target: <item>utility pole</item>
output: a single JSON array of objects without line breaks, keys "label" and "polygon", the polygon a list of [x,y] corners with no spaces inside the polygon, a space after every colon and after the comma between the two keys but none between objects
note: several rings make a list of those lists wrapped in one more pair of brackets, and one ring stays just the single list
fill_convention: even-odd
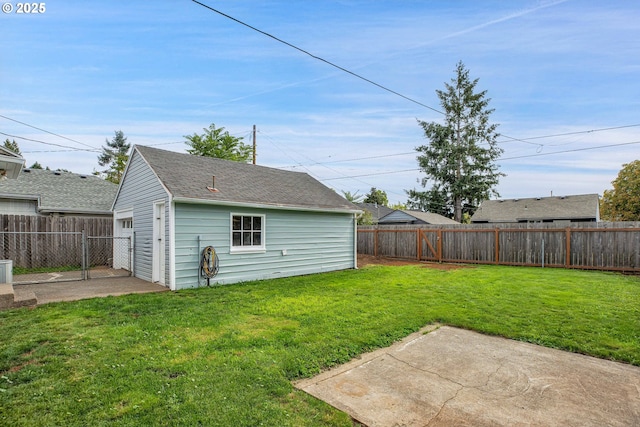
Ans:
[{"label": "utility pole", "polygon": [[256,126],[254,123],[253,128],[253,163],[255,166],[256,162],[256,152],[257,148],[256,135]]}]

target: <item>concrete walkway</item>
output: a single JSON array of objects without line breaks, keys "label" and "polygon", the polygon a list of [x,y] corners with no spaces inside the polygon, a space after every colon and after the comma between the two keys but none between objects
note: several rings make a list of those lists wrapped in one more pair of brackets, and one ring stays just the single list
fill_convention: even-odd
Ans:
[{"label": "concrete walkway", "polygon": [[431,326],[388,348],[378,350],[313,378],[298,382],[295,386],[343,411],[368,427],[385,426],[581,426],[640,426],[640,368],[497,337],[492,337],[456,328]]},{"label": "concrete walkway", "polygon": [[24,285],[14,284],[13,289],[16,301],[26,298],[24,295],[34,294],[38,305],[44,304],[52,302],[77,300],[98,297],[113,296],[136,293],[163,292],[170,289],[166,287],[158,284],[151,283],[134,277],[111,277],[104,278],[76,281],[53,282],[49,283],[25,284]]}]

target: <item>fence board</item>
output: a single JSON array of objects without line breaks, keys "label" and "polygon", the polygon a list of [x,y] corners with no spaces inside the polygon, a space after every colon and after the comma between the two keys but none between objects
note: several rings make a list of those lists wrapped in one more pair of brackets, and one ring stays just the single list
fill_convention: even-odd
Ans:
[{"label": "fence board", "polygon": [[[77,264],[82,248],[81,232],[85,231],[89,236],[108,237],[112,236],[113,224],[111,218],[38,216],[22,215],[0,215],[0,240],[2,244],[0,251],[0,259],[12,259],[14,267],[30,268],[35,267],[55,267]],[[110,253],[111,244],[109,240],[97,241],[95,250],[104,253]]]},{"label": "fence board", "polygon": [[572,223],[560,228],[557,224],[489,224],[427,226],[405,225],[383,226],[358,226],[358,253],[373,255],[434,261],[556,267],[640,272],[640,222],[608,223]]}]

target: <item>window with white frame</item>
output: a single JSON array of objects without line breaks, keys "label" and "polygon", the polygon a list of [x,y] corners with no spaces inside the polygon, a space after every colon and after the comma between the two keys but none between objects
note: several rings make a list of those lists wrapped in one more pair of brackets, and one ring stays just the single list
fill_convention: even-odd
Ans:
[{"label": "window with white frame", "polygon": [[253,215],[231,214],[231,251],[252,251],[256,250],[261,251],[265,250],[264,228],[265,224],[265,215]]}]

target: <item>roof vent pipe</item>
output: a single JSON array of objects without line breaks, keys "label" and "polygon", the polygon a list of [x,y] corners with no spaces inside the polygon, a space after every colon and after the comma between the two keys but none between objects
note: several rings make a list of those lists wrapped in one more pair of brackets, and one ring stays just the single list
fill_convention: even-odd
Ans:
[{"label": "roof vent pipe", "polygon": [[207,189],[211,192],[219,192],[219,191],[215,186],[215,175],[212,175],[212,185],[210,188],[208,185]]}]

